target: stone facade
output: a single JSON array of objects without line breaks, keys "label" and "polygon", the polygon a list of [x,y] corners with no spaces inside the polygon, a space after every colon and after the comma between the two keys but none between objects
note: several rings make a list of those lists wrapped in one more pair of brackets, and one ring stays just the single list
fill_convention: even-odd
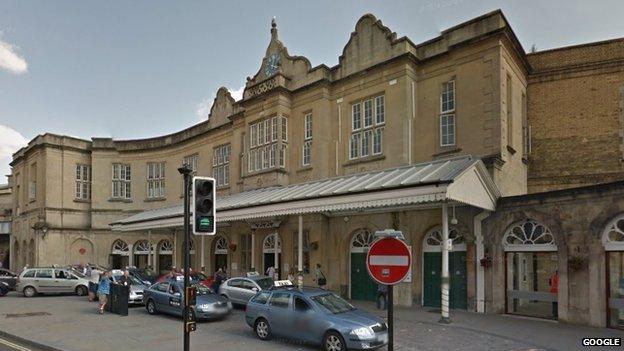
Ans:
[{"label": "stone facade", "polygon": [[[50,134],[39,135],[14,155],[12,164],[14,229],[12,266],[87,263],[148,265],[160,269],[182,264],[180,229],[127,232],[112,232],[109,224],[139,212],[181,204],[183,180],[176,169],[184,162],[196,164],[196,174],[221,179],[217,195],[223,196],[276,185],[283,186],[469,154],[483,159],[494,182],[507,199],[486,224],[485,240],[496,264],[486,274],[486,304],[488,312],[504,312],[505,289],[501,289],[500,254],[495,239],[511,217],[520,216],[512,208],[513,201],[539,207],[529,193],[622,179],[622,89],[624,62],[621,40],[526,55],[501,11],[495,11],[440,32],[440,36],[420,44],[398,37],[371,14],[364,15],[357,23],[335,67],[313,66],[304,56],[291,56],[278,38],[277,25],[272,25],[270,41],[258,72],[248,79],[242,100],[235,102],[226,88],[219,89],[207,121],[169,135],[140,140],[80,139]],[[357,254],[365,251],[354,240],[381,228],[402,229],[415,257],[410,280],[394,291],[402,304],[425,303],[425,241],[441,224],[441,208],[381,209],[373,213],[312,214],[303,216],[306,266],[323,265],[330,288],[352,298]],[[264,269],[271,258],[265,240],[276,233],[281,240],[280,271],[285,272],[296,264],[297,216],[259,221],[219,223],[217,237],[195,238],[192,265],[212,273],[217,266],[226,265],[231,275],[241,275],[251,268]],[[451,228],[462,237],[465,253],[458,256],[465,264],[465,308],[477,309],[479,260],[481,210],[458,205],[452,211],[458,222]],[[563,320],[600,325],[601,314],[584,321],[580,315],[590,307],[573,295],[559,306]],[[452,115],[452,140],[443,130]],[[306,284],[313,284],[313,270],[304,275]],[[599,211],[603,202],[585,202]],[[142,252],[144,239],[154,247]],[[583,241],[583,229],[573,239]],[[582,275],[568,281],[581,284]],[[448,91],[452,91],[452,105],[448,105]],[[304,163],[306,152],[310,149],[310,161]]]},{"label": "stone facade", "polygon": [[12,216],[12,200],[10,183],[5,185],[0,185],[0,262],[4,268],[10,268],[10,240]]}]

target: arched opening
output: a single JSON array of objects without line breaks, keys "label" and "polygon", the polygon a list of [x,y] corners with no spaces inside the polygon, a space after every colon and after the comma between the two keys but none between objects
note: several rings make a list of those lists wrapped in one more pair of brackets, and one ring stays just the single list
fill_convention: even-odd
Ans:
[{"label": "arched opening", "polygon": [[34,266],[36,265],[35,258],[35,243],[34,239],[30,239],[28,246],[28,265],[30,266]]},{"label": "arched opening", "polygon": [[110,256],[111,258],[111,267],[114,269],[122,269],[129,265],[129,258],[130,254],[128,245],[124,240],[116,239],[113,243]]},{"label": "arched opening", "polygon": [[377,294],[377,284],[370,278],[366,265],[366,257],[368,249],[374,241],[374,233],[367,229],[357,229],[353,235],[350,244],[350,298],[357,300],[364,300],[375,301]]},{"label": "arched opening", "polygon": [[[425,235],[423,243],[423,305],[429,307],[441,307],[442,242],[442,229],[438,227],[432,229]],[[449,230],[449,237],[452,241],[452,247],[449,253],[450,293],[449,299],[451,308],[467,309],[467,276],[466,253],[466,242],[464,236],[455,228],[451,227]]]},{"label": "arched opening", "polygon": [[615,328],[620,328],[624,329],[624,214],[620,214],[607,225],[602,235],[602,242],[606,251],[607,261],[607,304],[608,308],[607,312],[608,326]]},{"label": "arched opening", "polygon": [[524,315],[542,318],[558,319],[558,287],[559,283],[557,246],[555,242],[554,236],[548,227],[532,219],[527,219],[511,225],[504,234],[502,242],[506,257],[506,309],[507,313]]},{"label": "arched opening", "polygon": [[[282,251],[282,246],[281,239],[277,233],[273,233],[266,236],[263,242],[263,265],[265,275],[271,266],[277,270],[278,277],[281,276],[281,271],[278,266],[281,265],[282,259],[281,253]],[[276,263],[276,257],[277,259],[277,266]]]},{"label": "arched opening", "polygon": [[140,240],[135,243],[134,248],[133,265],[140,269],[146,269],[148,265],[149,258],[148,256],[153,253],[153,245],[146,240]]},{"label": "arched opening", "polygon": [[216,272],[219,268],[223,268],[227,269],[228,249],[228,242],[226,238],[222,235],[217,235],[213,241],[213,271]]},{"label": "arched opening", "polygon": [[174,249],[173,244],[170,240],[166,239],[161,241],[158,245],[158,269],[160,274],[164,274],[171,270],[173,263],[173,251]]}]

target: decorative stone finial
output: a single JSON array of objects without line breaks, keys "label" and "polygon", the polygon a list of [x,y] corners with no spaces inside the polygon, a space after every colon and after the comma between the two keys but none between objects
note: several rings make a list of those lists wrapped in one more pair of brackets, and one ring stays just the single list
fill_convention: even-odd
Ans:
[{"label": "decorative stone finial", "polygon": [[277,39],[277,26],[276,19],[275,15],[272,19],[271,24],[271,35],[272,39]]}]

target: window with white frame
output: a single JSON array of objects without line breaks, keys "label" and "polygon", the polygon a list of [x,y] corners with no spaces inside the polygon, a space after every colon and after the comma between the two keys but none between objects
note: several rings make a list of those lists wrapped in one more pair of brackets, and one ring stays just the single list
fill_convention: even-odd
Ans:
[{"label": "window with white frame", "polygon": [[307,166],[311,164],[311,159],[312,139],[313,135],[312,128],[312,113],[309,113],[304,116],[304,140],[302,156],[302,162],[303,166]]},{"label": "window with white frame", "polygon": [[131,199],[131,166],[128,164],[114,163],[112,166],[112,198],[121,199]]},{"label": "window with white frame", "polygon": [[439,120],[440,124],[440,146],[450,146],[455,145],[456,141],[455,114],[455,82],[452,80],[442,84],[442,91],[440,97],[440,116]]},{"label": "window with white frame", "polygon": [[215,178],[217,187],[229,185],[229,166],[231,150],[230,144],[226,144],[218,147],[214,149],[213,162],[213,177]]},{"label": "window with white frame", "polygon": [[183,160],[183,164],[188,165],[189,167],[192,171],[192,175],[196,175],[197,173],[198,162],[199,156],[198,154],[192,154],[194,155],[185,156]]},{"label": "window with white frame", "polygon": [[161,198],[165,197],[165,162],[153,162],[147,164],[147,192],[148,198]]},{"label": "window with white frame", "polygon": [[89,165],[81,164],[76,164],[76,176],[75,183],[76,181],[75,194],[75,198],[81,200],[89,200],[91,197],[91,168]]},{"label": "window with white frame", "polygon": [[[285,166],[287,135],[287,119],[284,117],[279,117],[275,116],[255,123],[250,125],[250,146],[248,156],[248,172],[254,172],[263,170],[273,168],[277,165],[281,167]],[[281,142],[281,147],[278,154],[278,143]]]},{"label": "window with white frame", "polygon": [[354,159],[382,154],[383,150],[383,133],[385,122],[385,97],[382,95],[376,97],[357,102],[352,105],[352,130],[349,142],[349,159]]}]

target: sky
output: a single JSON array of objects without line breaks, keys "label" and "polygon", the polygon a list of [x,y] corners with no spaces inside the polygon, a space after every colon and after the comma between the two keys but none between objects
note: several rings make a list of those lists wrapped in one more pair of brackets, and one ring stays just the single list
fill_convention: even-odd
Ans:
[{"label": "sky", "polygon": [[624,11],[624,1],[530,0],[505,1],[481,0],[343,1],[195,1],[142,0],[128,1],[0,0],[0,184],[6,182],[11,155],[37,135],[49,132],[89,139],[93,137],[112,137],[118,139],[133,139],[157,136],[178,131],[206,119],[214,96],[221,85],[228,88],[239,99],[247,77],[257,72],[270,38],[270,21],[274,15],[277,19],[279,37],[291,54],[307,56],[314,66],[322,63],[334,66],[358,20],[364,13],[372,13],[400,37],[407,36],[416,44],[438,36],[442,30],[496,9],[501,8],[526,51],[534,45],[540,50],[620,37],[624,37],[621,15]]}]

